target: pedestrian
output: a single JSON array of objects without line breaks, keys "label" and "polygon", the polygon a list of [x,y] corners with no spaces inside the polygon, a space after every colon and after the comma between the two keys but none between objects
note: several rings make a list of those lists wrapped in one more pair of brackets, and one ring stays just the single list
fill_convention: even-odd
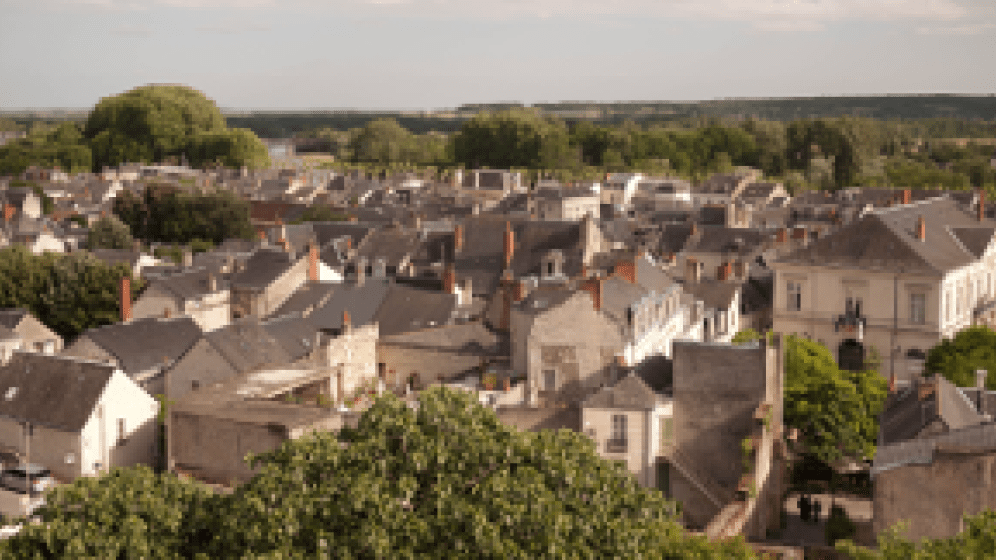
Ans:
[{"label": "pedestrian", "polygon": [[804,495],[802,495],[799,500],[798,504],[799,508],[800,519],[803,521],[808,521],[810,516],[810,503],[808,498]]},{"label": "pedestrian", "polygon": [[813,519],[814,523],[818,523],[820,519],[821,510],[821,506],[820,501],[814,500],[813,509]]}]

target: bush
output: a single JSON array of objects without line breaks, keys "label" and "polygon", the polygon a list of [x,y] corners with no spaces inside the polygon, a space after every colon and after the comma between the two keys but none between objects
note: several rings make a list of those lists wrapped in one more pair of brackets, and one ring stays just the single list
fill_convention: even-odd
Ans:
[{"label": "bush", "polygon": [[829,517],[826,524],[825,534],[827,544],[831,546],[838,540],[852,538],[856,531],[856,527],[853,521],[850,520],[845,510],[841,506],[835,505],[831,508]]}]

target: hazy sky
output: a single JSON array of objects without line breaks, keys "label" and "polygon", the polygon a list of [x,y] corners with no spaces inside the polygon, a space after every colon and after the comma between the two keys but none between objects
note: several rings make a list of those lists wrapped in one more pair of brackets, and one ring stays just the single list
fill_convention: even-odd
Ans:
[{"label": "hazy sky", "polygon": [[983,0],[0,0],[0,108],[53,107],[90,107],[100,99],[146,83],[183,83],[199,89],[225,108],[438,108],[490,101],[631,100],[686,100],[749,96],[793,96],[880,93],[996,93],[996,1]]}]

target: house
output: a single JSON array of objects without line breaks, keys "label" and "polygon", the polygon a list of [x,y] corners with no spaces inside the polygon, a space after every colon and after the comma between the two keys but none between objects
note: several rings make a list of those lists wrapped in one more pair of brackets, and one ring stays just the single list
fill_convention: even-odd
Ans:
[{"label": "house", "polygon": [[502,352],[507,345],[502,344],[499,336],[478,322],[430,327],[413,331],[381,336],[377,343],[377,361],[381,377],[389,388],[402,387],[409,379],[417,379],[420,385],[455,380],[472,373],[480,375],[482,365],[507,357],[507,352]]},{"label": "house", "polygon": [[689,207],[692,202],[692,187],[690,183],[683,179],[672,177],[646,177],[637,184],[636,190],[631,200],[634,207],[657,210],[681,208]]},{"label": "house", "polygon": [[288,250],[269,247],[262,247],[256,250],[244,265],[230,277],[231,311],[233,319],[249,316],[268,316],[275,310],[300,287],[309,281],[332,281],[332,270],[320,263],[317,246],[312,243],[307,254],[300,258],[295,258]]},{"label": "house", "polygon": [[535,192],[532,196],[532,205],[531,214],[540,220],[563,221],[579,221],[586,216],[595,217],[599,216],[600,197],[598,193],[590,190],[570,189],[542,189]]},{"label": "house", "polygon": [[954,537],[965,529],[963,517],[996,509],[996,488],[992,469],[996,463],[996,424],[985,422],[921,438],[916,438],[878,447],[871,471],[874,483],[872,531],[877,535],[901,522],[906,524],[903,536],[916,542],[924,538],[936,539]]},{"label": "house", "polygon": [[226,282],[221,274],[199,267],[161,276],[150,277],[146,288],[132,306],[132,315],[135,319],[152,318],[189,317],[204,331],[211,331],[228,324],[231,318],[230,293]]},{"label": "house", "polygon": [[63,348],[64,343],[62,338],[31,314],[26,308],[1,308],[0,313],[0,326],[10,330],[23,341],[22,349],[41,353],[52,354],[60,352]]},{"label": "house", "polygon": [[992,243],[996,223],[964,212],[955,200],[939,198],[869,211],[858,220],[787,255],[777,258],[771,265],[775,272],[773,321],[776,332],[806,336],[836,350],[840,366],[859,370],[872,348],[883,361],[881,372],[900,381],[919,377],[927,350],[971,324],[976,310],[990,302],[996,294],[996,252]]},{"label": "house", "polygon": [[73,356],[95,362],[105,363],[117,367],[151,395],[164,394],[164,372],[185,354],[202,337],[202,330],[192,318],[186,317],[171,318],[146,318],[117,323],[91,329],[80,334],[60,355]]},{"label": "house", "polygon": [[753,169],[745,169],[735,173],[715,174],[699,184],[692,191],[692,202],[697,206],[712,204],[726,205],[736,200],[747,186],[757,180],[760,176],[760,171]]},{"label": "house", "polygon": [[0,203],[4,209],[5,220],[8,220],[12,217],[26,218],[36,220],[42,217],[42,211],[41,200],[31,187],[23,186],[25,187],[11,187],[6,190],[0,192]]},{"label": "house", "polygon": [[60,481],[70,481],[78,477],[103,474],[114,467],[154,463],[157,454],[156,421],[159,403],[117,367],[71,357],[17,352],[0,370],[0,445],[14,449],[26,461],[46,466]]},{"label": "house", "polygon": [[602,203],[619,207],[629,205],[632,198],[637,191],[638,186],[645,176],[639,173],[608,173],[601,187],[600,194]]},{"label": "house", "polygon": [[701,275],[701,265],[693,258],[686,258],[686,271],[682,287],[683,291],[702,303],[704,310],[701,317],[704,340],[712,342],[729,342],[736,333],[741,329],[742,293],[745,280],[743,266],[734,267],[729,261],[717,267],[715,277]]},{"label": "house", "polygon": [[771,182],[756,182],[746,185],[740,192],[738,198],[739,201],[753,208],[759,209],[774,205],[781,206],[788,204],[791,200],[791,196],[781,183]]},{"label": "house", "polygon": [[[978,387],[970,396],[966,390],[956,386],[938,373],[929,378],[917,378],[904,387],[892,387],[879,418],[879,435],[877,445],[885,446],[913,439],[923,439],[990,421],[983,413],[985,406],[980,407]],[[985,375],[977,375],[979,383],[984,389]]]}]

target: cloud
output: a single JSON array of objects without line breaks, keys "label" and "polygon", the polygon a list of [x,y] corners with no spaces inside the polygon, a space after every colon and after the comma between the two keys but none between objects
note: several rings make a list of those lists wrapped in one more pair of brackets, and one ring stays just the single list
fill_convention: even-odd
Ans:
[{"label": "cloud", "polygon": [[996,29],[996,24],[990,23],[981,23],[977,24],[968,24],[940,26],[922,26],[917,29],[918,33],[924,35],[947,36],[961,36],[976,35],[991,31]]}]

